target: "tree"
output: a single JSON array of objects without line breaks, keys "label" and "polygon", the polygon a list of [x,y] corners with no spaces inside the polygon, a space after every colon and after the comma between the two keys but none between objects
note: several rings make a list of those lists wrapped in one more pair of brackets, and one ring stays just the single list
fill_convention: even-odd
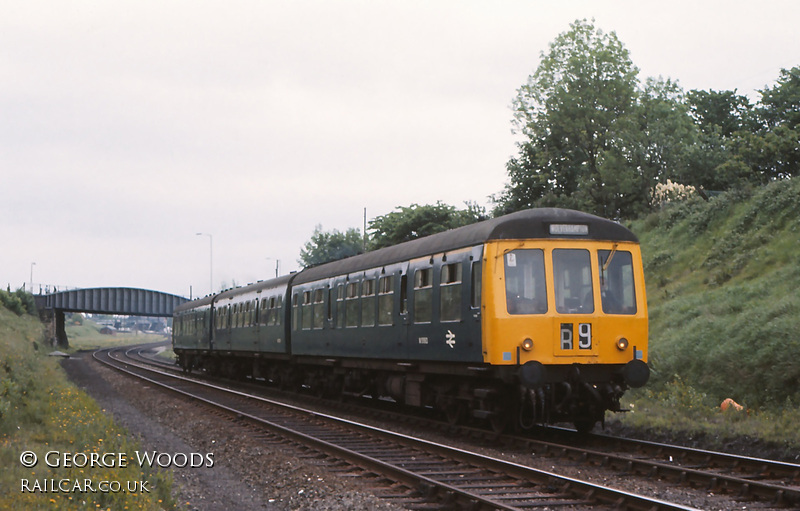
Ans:
[{"label": "tree", "polygon": [[395,211],[376,218],[370,221],[371,236],[370,249],[374,250],[419,238],[454,228],[484,220],[488,218],[484,209],[473,203],[466,203],[467,209],[459,210],[454,207],[438,201],[435,205],[423,205],[413,204],[407,207],[397,207]]},{"label": "tree", "polygon": [[650,206],[653,191],[656,185],[671,180],[686,184],[691,158],[687,151],[694,146],[698,136],[698,130],[689,115],[689,108],[686,104],[684,92],[676,81],[660,78],[647,78],[639,93],[635,110],[633,129],[629,132],[620,134],[626,158],[616,179],[609,179],[609,185],[613,187],[616,182],[623,183],[630,182],[629,188],[623,188],[616,202],[621,202],[616,210],[638,213]]},{"label": "tree", "polygon": [[713,134],[727,139],[744,127],[745,120],[752,108],[747,96],[736,95],[736,91],[692,90],[687,93],[687,101],[692,119],[703,134]]},{"label": "tree", "polygon": [[740,147],[740,156],[754,171],[762,183],[777,179],[800,175],[800,67],[795,67],[790,70],[782,69],[776,85],[772,88],[768,87],[760,91],[761,99],[753,113],[760,128],[744,140]]},{"label": "tree", "polygon": [[607,204],[608,197],[618,193],[605,190],[602,167],[605,160],[610,158],[616,163],[625,160],[618,143],[623,133],[630,132],[633,112],[635,105],[638,69],[634,66],[627,51],[613,32],[606,34],[585,20],[579,20],[570,25],[570,30],[559,35],[550,46],[549,54],[542,54],[540,65],[517,92],[514,102],[516,129],[528,139],[520,144],[520,155],[507,164],[511,181],[499,198],[496,212],[509,211],[512,204],[565,205],[607,214],[614,204]]},{"label": "tree", "polygon": [[800,67],[795,67],[789,70],[782,69],[776,85],[771,88],[767,87],[761,91],[760,107],[758,111],[760,119],[767,128],[773,128],[781,126],[794,130],[800,128]]},{"label": "tree", "polygon": [[300,254],[299,263],[306,267],[326,263],[355,255],[363,251],[363,238],[359,230],[355,228],[350,228],[344,233],[337,230],[323,231],[321,225],[317,225],[311,238],[304,246]]}]

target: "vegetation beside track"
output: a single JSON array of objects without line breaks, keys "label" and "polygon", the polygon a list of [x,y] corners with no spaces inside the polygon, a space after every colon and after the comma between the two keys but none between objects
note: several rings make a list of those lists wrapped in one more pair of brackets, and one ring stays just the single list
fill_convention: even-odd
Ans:
[{"label": "vegetation beside track", "polygon": [[[764,187],[728,192],[706,201],[698,197],[665,205],[661,210],[629,225],[640,238],[645,265],[650,321],[650,350],[651,380],[645,388],[629,393],[626,399],[635,411],[620,418],[622,423],[664,432],[675,431],[688,435],[718,438],[721,444],[743,436],[767,440],[800,453],[800,353],[800,223],[800,179],[777,181]],[[719,405],[729,397],[744,407],[740,412],[733,407],[722,413]]]},{"label": "vegetation beside track", "polygon": [[[129,460],[126,467],[62,467],[50,468],[44,459],[47,452],[56,451],[63,453],[129,453],[143,449],[130,439],[128,432],[114,423],[93,400],[69,381],[58,363],[58,358],[47,356],[51,350],[45,346],[43,325],[33,315],[13,313],[0,305],[0,423],[0,509],[26,509],[70,510],[77,509],[152,510],[173,509],[177,507],[171,496],[171,477],[169,473],[149,469]],[[90,479],[96,489],[101,481],[120,481],[122,488],[139,481],[146,481],[149,492],[37,491],[23,491],[24,480],[28,489],[43,488],[52,481],[72,490],[76,481],[85,489],[83,481]],[[22,465],[21,456],[28,451],[35,453],[39,460],[35,467],[27,468]]]}]

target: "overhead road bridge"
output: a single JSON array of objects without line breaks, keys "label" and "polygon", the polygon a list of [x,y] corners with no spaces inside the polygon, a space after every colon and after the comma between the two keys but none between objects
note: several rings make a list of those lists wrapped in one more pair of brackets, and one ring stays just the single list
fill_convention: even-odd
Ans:
[{"label": "overhead road bridge", "polygon": [[36,296],[37,307],[45,320],[49,320],[53,326],[51,330],[54,343],[65,347],[69,345],[64,327],[64,312],[80,312],[96,314],[103,314],[156,317],[171,317],[174,308],[186,302],[187,298],[157,291],[133,288],[118,288],[99,288],[77,289]]}]

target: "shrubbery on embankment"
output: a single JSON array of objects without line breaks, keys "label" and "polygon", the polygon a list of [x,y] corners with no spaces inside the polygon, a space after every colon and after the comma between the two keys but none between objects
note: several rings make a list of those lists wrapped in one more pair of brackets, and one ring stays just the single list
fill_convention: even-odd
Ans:
[{"label": "shrubbery on embankment", "polygon": [[[705,201],[697,197],[666,204],[661,210],[629,225],[642,241],[650,320],[650,363],[653,373],[646,389],[629,394],[640,421],[658,422],[664,429],[684,423],[693,428],[705,428],[704,424],[718,422],[732,435],[743,434],[766,437],[800,446],[800,434],[796,425],[800,422],[800,217],[800,178],[774,182],[765,187],[728,192]],[[718,406],[728,397],[744,406],[742,413],[721,413]]]},{"label": "shrubbery on embankment", "polygon": [[[113,423],[91,398],[68,381],[55,358],[43,353],[43,326],[36,317],[11,311],[0,305],[0,467],[0,509],[25,509],[70,510],[79,509],[148,510],[171,509],[176,507],[171,497],[171,480],[169,475],[130,463],[125,467],[49,467],[43,458],[50,450],[65,453],[83,453],[90,457],[92,453],[131,453],[140,448],[130,440],[127,432]],[[148,492],[102,491],[101,481],[118,481],[126,491],[128,483],[147,481]],[[25,452],[34,452],[40,460],[35,467],[25,468],[22,458]]]}]

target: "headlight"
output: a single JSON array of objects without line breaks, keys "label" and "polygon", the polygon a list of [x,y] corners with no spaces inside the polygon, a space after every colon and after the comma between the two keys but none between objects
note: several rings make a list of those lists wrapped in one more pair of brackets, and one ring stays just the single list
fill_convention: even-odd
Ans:
[{"label": "headlight", "polygon": [[532,350],[534,345],[533,341],[529,338],[526,338],[521,344],[522,349],[526,351],[530,351]]},{"label": "headlight", "polygon": [[622,337],[623,338],[618,339],[616,343],[616,347],[621,351],[623,351],[627,349],[629,344],[628,340],[626,338]]}]

